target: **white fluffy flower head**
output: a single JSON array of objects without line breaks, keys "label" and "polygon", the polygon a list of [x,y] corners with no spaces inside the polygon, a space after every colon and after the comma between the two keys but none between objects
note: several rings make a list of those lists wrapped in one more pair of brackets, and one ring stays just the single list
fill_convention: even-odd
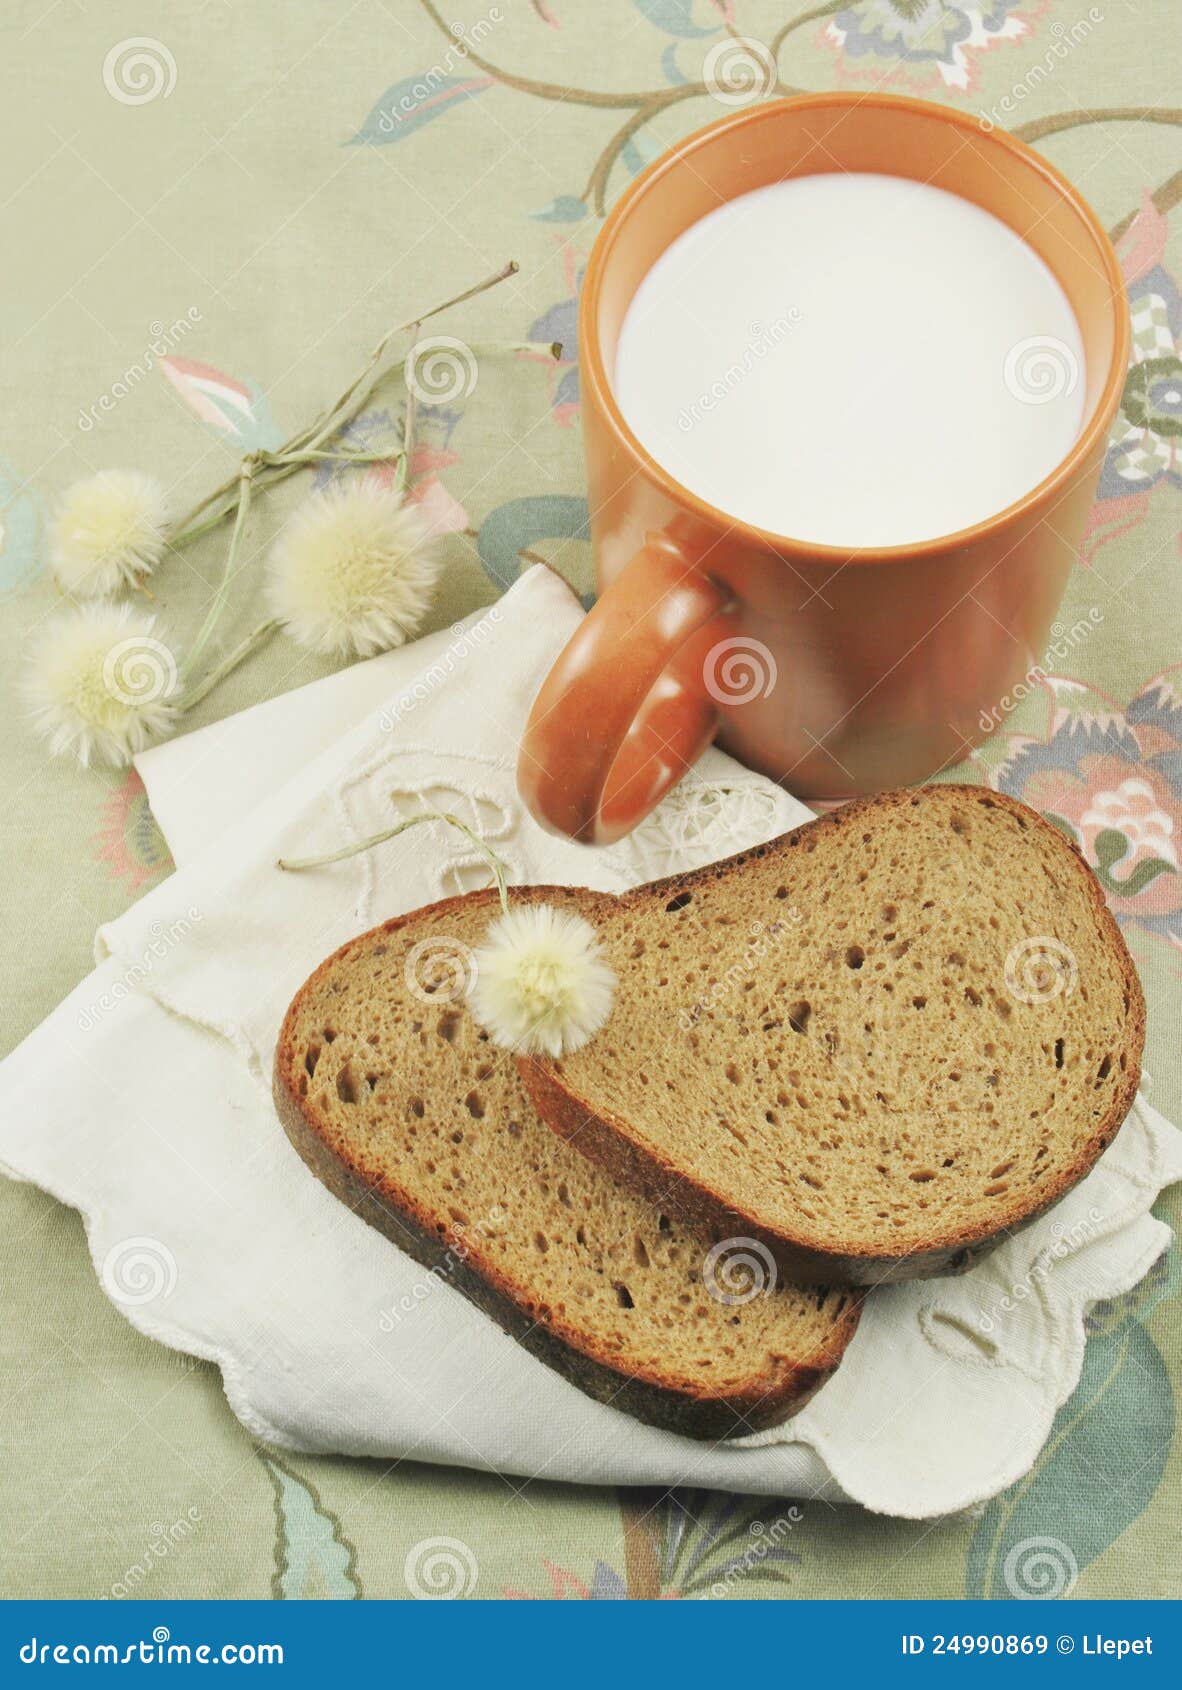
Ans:
[{"label": "white fluffy flower head", "polygon": [[370,477],[351,477],[312,497],[294,514],[273,546],[268,567],[268,596],[272,610],[299,644],[325,655],[366,657],[400,645],[416,633],[434,595],[440,567],[420,518],[398,493]]},{"label": "white fluffy flower head", "polygon": [[543,904],[518,904],[492,924],[486,942],[475,953],[476,977],[470,996],[472,1012],[498,1045],[529,1055],[563,1056],[580,1048],[600,1029],[610,1014],[616,988],[616,976],[604,960],[595,930],[582,916]]},{"label": "white fluffy flower head", "polygon": [[155,479],[135,471],[106,470],[71,485],[62,498],[53,527],[50,559],[53,573],[64,590],[78,596],[103,596],[142,582],[159,561],[165,549],[167,516],[165,491]]},{"label": "white fluffy flower head", "polygon": [[129,605],[97,601],[59,614],[44,629],[32,655],[23,690],[35,725],[48,742],[53,755],[73,754],[84,767],[93,761],[123,767],[141,748],[172,731],[180,713],[177,667],[171,650],[155,633],[155,617],[135,613]]}]

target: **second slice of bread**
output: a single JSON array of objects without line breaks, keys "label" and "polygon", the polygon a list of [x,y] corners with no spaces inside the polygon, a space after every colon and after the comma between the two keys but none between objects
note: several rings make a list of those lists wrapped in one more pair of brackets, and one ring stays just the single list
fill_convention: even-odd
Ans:
[{"label": "second slice of bread", "polygon": [[675,1212],[766,1238],[794,1276],[858,1284],[949,1271],[1045,1209],[1085,1175],[1121,1125],[1138,1087],[1146,1011],[1135,969],[1096,880],[1065,836],[1023,805],[981,788],[938,786],[862,800],[745,854],[598,905],[594,919],[620,985],[610,1019],[588,1045],[559,1061],[519,1058],[520,1072],[540,1113],[574,1145]]},{"label": "second slice of bread", "polygon": [[[703,1439],[729,1436],[777,1422],[793,1411],[839,1361],[858,1321],[857,1296],[787,1285],[758,1247],[701,1225],[681,1223],[579,1155],[537,1118],[509,1057],[472,1020],[461,997],[471,955],[499,910],[495,893],[472,893],[391,921],[345,945],[311,976],[288,1009],[275,1056],[274,1093],[280,1119],[296,1149],[322,1181],[373,1226],[475,1302],[532,1352],[598,1398],[658,1425]],[[537,888],[513,894],[515,902],[541,900],[601,917],[610,903],[589,892]]]}]

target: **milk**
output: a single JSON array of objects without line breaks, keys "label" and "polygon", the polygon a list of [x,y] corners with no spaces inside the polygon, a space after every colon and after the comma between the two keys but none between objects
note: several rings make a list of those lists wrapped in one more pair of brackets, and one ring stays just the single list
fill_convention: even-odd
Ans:
[{"label": "milk", "polygon": [[714,210],[680,236],[644,278],[628,310],[617,347],[613,385],[624,418],[645,447],[685,486],[733,517],[795,539],[852,548],[906,544],[954,532],[1002,510],[1038,484],[1067,454],[1084,419],[1084,356],[1078,324],[1058,280],[1030,247],[991,214],[941,189],[883,174],[834,174],[798,178],[752,191]]}]

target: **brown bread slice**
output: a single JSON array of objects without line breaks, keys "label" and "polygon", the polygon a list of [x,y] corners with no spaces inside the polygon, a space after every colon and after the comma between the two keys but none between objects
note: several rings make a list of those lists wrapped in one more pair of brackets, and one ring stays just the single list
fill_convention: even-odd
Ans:
[{"label": "brown bread slice", "polygon": [[522,1076],[541,1114],[570,1142],[683,1218],[696,1217],[767,1239],[792,1277],[861,1284],[953,1270],[1046,1208],[1086,1174],[1123,1122],[1138,1087],[1146,1010],[1133,964],[1095,878],[1065,836],[1022,804],[980,788],[937,786],[855,802],[784,837],[714,866],[637,889],[594,917],[620,984],[610,1019],[588,1046],[560,1061],[518,1059]]},{"label": "brown bread slice", "polygon": [[[703,1282],[708,1254],[721,1233],[677,1223],[584,1158],[537,1119],[509,1055],[493,1047],[451,988],[463,983],[467,950],[480,944],[499,907],[494,893],[473,893],[389,922],[344,946],[310,977],[287,1011],[275,1058],[274,1095],[281,1121],[298,1153],[333,1192],[410,1255],[445,1277],[537,1356],[597,1398],[657,1425],[700,1438],[728,1437],[783,1420],[836,1366],[858,1323],[856,1295],[799,1289],[775,1279],[764,1291],[725,1254],[709,1282],[734,1301],[718,1301]],[[578,908],[598,921],[613,900],[563,889],[534,889],[513,895]]]}]

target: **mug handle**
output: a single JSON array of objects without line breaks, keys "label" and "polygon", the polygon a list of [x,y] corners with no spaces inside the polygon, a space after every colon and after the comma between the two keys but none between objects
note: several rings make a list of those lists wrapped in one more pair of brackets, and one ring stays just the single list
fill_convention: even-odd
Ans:
[{"label": "mug handle", "polygon": [[729,595],[718,583],[694,568],[664,534],[648,534],[646,542],[593,606],[554,664],[534,702],[524,732],[517,769],[518,790],[534,818],[546,829],[584,843],[610,844],[629,832],[668,792],[709,745],[718,727],[717,707],[706,691],[702,653],[711,624],[729,607]]}]

